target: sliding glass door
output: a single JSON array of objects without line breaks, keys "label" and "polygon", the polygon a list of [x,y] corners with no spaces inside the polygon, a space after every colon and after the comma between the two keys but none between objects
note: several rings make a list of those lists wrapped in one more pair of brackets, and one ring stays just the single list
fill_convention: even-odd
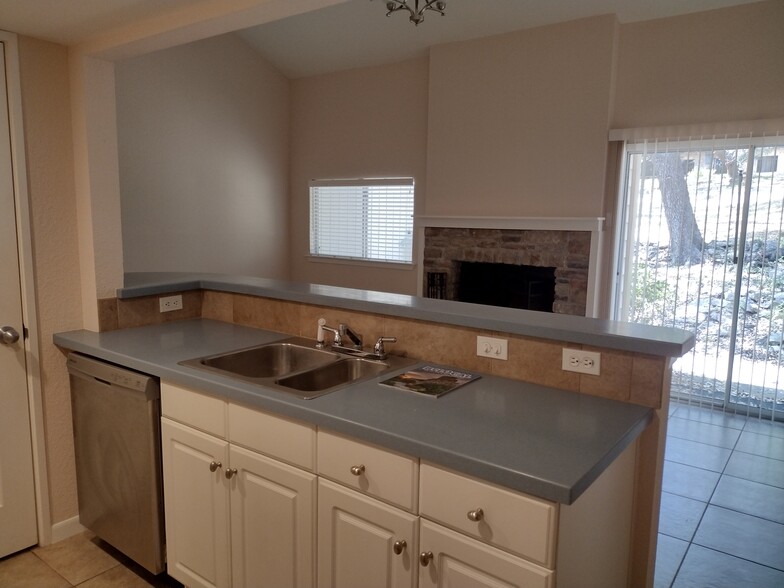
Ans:
[{"label": "sliding glass door", "polygon": [[686,329],[696,333],[696,347],[673,366],[672,396],[765,416],[784,418],[784,381],[781,350],[784,327],[784,156],[784,138],[740,138],[705,141],[644,142],[626,145],[616,287],[614,295],[614,312],[617,319]]}]

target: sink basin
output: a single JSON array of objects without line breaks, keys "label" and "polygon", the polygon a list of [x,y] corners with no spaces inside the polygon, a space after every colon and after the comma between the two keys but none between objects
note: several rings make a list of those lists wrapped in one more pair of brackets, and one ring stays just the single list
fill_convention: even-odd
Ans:
[{"label": "sink basin", "polygon": [[324,366],[281,378],[276,381],[278,385],[306,392],[317,392],[353,382],[360,379],[376,376],[388,370],[390,366],[382,362],[352,358],[340,360]]},{"label": "sink basin", "polygon": [[286,340],[220,354],[182,361],[182,365],[207,371],[296,395],[304,399],[311,399],[336,390],[343,386],[378,376],[414,364],[414,360],[390,355],[384,361],[351,357],[329,350],[315,348],[315,341],[293,336]]},{"label": "sink basin", "polygon": [[250,378],[269,378],[322,366],[338,360],[337,354],[311,347],[307,347],[289,342],[280,342],[195,360],[202,366],[229,373]]}]

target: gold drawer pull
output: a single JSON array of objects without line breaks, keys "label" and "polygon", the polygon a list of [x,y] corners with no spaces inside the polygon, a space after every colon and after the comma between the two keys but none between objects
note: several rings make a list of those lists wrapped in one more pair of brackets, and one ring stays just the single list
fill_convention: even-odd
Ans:
[{"label": "gold drawer pull", "polygon": [[478,522],[484,519],[484,513],[482,508],[478,508],[470,511],[466,514],[468,519],[473,522]]},{"label": "gold drawer pull", "polygon": [[359,476],[363,474],[365,471],[365,466],[362,464],[358,466],[353,466],[350,468],[351,474],[355,476]]},{"label": "gold drawer pull", "polygon": [[397,540],[393,545],[393,551],[396,555],[400,555],[404,551],[407,546],[407,544],[406,540]]}]

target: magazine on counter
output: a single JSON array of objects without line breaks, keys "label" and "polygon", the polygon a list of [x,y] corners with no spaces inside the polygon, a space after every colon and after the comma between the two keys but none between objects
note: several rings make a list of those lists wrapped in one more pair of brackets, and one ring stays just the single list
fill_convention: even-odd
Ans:
[{"label": "magazine on counter", "polygon": [[438,397],[481,377],[475,374],[427,365],[406,372],[379,383],[381,384],[428,395],[434,397]]}]

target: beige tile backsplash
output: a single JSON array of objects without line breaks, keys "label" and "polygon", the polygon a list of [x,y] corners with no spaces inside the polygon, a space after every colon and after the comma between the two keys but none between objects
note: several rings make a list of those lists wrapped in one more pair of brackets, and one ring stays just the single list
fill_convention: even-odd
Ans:
[{"label": "beige tile backsplash", "polygon": [[[566,372],[561,369],[562,347],[582,348],[576,344],[524,337],[503,332],[493,332],[397,317],[238,294],[206,290],[183,292],[183,310],[166,313],[159,313],[158,296],[123,299],[98,300],[101,331],[140,326],[190,318],[203,317],[312,338],[316,336],[317,322],[322,316],[333,328],[343,321],[362,335],[366,346],[371,346],[379,336],[395,336],[399,342],[387,346],[392,353],[562,389],[658,408],[669,390],[670,358],[586,346],[584,348],[601,352],[601,376],[595,376]],[[476,357],[476,335],[487,335],[508,339],[508,361]]]}]

